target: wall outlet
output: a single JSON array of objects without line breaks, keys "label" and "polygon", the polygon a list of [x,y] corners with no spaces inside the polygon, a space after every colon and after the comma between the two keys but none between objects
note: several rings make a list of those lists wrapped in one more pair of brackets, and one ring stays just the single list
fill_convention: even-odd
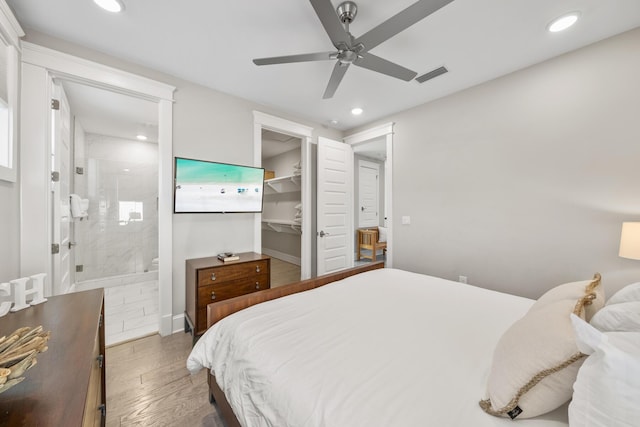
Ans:
[{"label": "wall outlet", "polygon": [[401,221],[402,225],[409,225],[411,223],[411,219],[410,216],[402,216]]},{"label": "wall outlet", "polygon": [[467,276],[460,275],[459,278],[459,282],[465,284],[469,283],[468,282]]}]

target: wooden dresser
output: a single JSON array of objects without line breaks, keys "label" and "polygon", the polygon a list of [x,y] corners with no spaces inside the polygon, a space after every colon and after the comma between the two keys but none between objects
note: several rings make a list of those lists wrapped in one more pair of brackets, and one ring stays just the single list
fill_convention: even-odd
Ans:
[{"label": "wooden dresser", "polygon": [[186,299],[185,328],[187,332],[191,331],[195,338],[203,333],[207,328],[206,308],[208,304],[270,288],[270,257],[250,252],[238,254],[240,259],[236,261],[222,262],[216,257],[210,257],[186,260]]},{"label": "wooden dresser", "polygon": [[51,331],[47,352],[37,355],[37,364],[25,373],[25,380],[0,395],[0,426],[62,426],[69,427],[104,426],[106,409],[104,355],[104,315],[103,290],[99,289],[48,298],[47,302],[13,313],[9,313],[0,319],[0,336],[8,335],[20,327],[42,325],[45,331]]}]

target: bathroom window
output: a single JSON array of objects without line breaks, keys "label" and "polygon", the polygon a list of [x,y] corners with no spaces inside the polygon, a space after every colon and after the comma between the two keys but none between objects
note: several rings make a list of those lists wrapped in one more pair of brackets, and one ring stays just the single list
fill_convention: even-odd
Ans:
[{"label": "bathroom window", "polygon": [[126,225],[132,222],[139,222],[143,221],[143,202],[131,201],[119,201],[119,225]]}]

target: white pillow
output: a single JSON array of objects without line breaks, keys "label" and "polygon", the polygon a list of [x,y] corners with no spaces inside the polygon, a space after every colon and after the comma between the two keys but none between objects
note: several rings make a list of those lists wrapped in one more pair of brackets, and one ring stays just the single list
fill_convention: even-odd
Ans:
[{"label": "white pillow", "polygon": [[378,242],[386,242],[387,240],[387,228],[385,227],[378,227],[379,233]]},{"label": "white pillow", "polygon": [[596,313],[592,318],[590,322],[592,326],[603,332],[640,332],[640,301],[633,301],[631,302],[624,302],[616,304],[607,305]]},{"label": "white pillow", "polygon": [[[535,302],[531,309],[534,310],[541,306],[544,306],[550,302],[568,299],[575,301],[576,296],[582,295],[588,286],[596,280],[602,280],[597,273],[592,280],[573,282],[560,285],[553,288],[548,291]],[[604,287],[600,284],[594,288],[595,298],[590,304],[585,305],[585,317],[588,322],[597,311],[604,307],[605,301]]]},{"label": "white pillow", "polygon": [[602,333],[578,317],[571,315],[578,345],[581,351],[590,355],[583,364],[574,383],[573,399],[569,406],[569,422],[572,427],[637,427],[640,416],[640,332],[620,332]]},{"label": "white pillow", "polygon": [[492,415],[525,418],[535,417],[553,410],[565,403],[571,398],[573,385],[584,356],[577,348],[574,331],[570,319],[570,313],[578,313],[581,317],[585,316],[585,302],[592,301],[591,308],[597,304],[604,304],[597,296],[600,286],[600,275],[596,274],[593,280],[564,284],[550,290],[533,305],[524,317],[515,322],[501,337],[495,349],[487,387],[487,399],[481,401],[480,406],[486,412]]},{"label": "white pillow", "polygon": [[621,289],[617,292],[607,301],[606,305],[616,304],[624,302],[636,301],[640,301],[640,282],[628,285]]}]

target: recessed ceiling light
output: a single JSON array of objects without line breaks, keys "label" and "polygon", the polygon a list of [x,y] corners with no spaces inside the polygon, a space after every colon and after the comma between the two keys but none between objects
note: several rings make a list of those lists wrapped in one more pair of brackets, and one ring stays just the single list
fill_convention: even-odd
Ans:
[{"label": "recessed ceiling light", "polygon": [[363,109],[358,107],[351,109],[351,113],[354,115],[359,115],[363,113]]},{"label": "recessed ceiling light", "polygon": [[548,31],[553,32],[559,32],[569,28],[576,23],[579,17],[579,12],[571,12],[553,20],[548,26]]},{"label": "recessed ceiling light", "polygon": [[114,13],[118,13],[122,11],[124,7],[123,3],[119,0],[94,0],[95,3],[103,9],[110,12]]},{"label": "recessed ceiling light", "polygon": [[145,141],[148,139],[146,135],[140,134],[139,133],[136,137],[138,140]]}]

